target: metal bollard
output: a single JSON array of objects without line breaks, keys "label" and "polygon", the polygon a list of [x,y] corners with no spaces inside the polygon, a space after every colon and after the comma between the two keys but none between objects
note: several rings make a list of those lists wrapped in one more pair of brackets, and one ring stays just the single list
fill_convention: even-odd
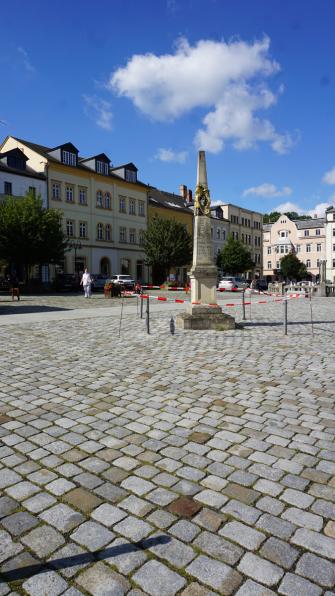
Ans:
[{"label": "metal bollard", "polygon": [[149,309],[149,296],[147,299],[146,317],[146,321],[147,333],[150,334],[150,326]]},{"label": "metal bollard", "polygon": [[[245,303],[245,288],[243,288],[242,293],[242,300],[243,316],[243,320],[246,320]],[[250,299],[251,301],[251,296]]]},{"label": "metal bollard", "polygon": [[175,323],[173,317],[174,316],[171,316],[170,323],[170,332],[173,336],[175,332]]},{"label": "metal bollard", "polygon": [[284,319],[283,324],[284,322],[284,335],[287,335],[287,314],[288,310],[287,309],[287,305],[288,299],[286,298],[284,298]]},{"label": "metal bollard", "polygon": [[140,308],[140,318],[143,319],[143,291],[141,291],[140,300],[141,301]]}]

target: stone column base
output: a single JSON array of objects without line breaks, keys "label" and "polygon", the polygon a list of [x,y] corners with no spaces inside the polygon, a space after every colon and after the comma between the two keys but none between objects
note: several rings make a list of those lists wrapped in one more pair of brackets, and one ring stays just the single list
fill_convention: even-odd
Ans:
[{"label": "stone column base", "polygon": [[200,305],[202,306],[193,306],[186,312],[178,314],[176,318],[176,327],[180,329],[193,330],[216,330],[218,331],[231,330],[236,328],[235,320],[232,316],[222,313],[221,307],[208,307]]}]

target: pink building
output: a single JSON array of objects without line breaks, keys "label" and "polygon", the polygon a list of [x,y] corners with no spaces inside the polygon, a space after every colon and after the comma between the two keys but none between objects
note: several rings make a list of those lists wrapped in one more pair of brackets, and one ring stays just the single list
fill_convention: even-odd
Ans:
[{"label": "pink building", "polygon": [[271,281],[276,279],[280,274],[280,261],[283,256],[293,251],[297,256],[306,266],[309,275],[314,282],[319,277],[319,271],[320,261],[325,259],[325,218],[316,218],[304,220],[291,221],[286,215],[281,215],[275,223],[271,224],[265,224],[263,227],[263,277]]}]

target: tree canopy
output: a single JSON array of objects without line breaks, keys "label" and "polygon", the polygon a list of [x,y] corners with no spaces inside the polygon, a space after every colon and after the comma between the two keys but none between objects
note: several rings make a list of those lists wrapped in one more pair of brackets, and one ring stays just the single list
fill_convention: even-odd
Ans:
[{"label": "tree canopy", "polygon": [[155,216],[148,224],[147,230],[144,234],[144,248],[147,259],[147,264],[152,267],[153,281],[160,283],[165,281],[169,272],[172,267],[181,267],[190,263],[192,258],[192,239],[190,235],[183,224],[171,219],[165,219]]},{"label": "tree canopy", "polygon": [[304,279],[308,274],[305,264],[300,261],[297,256],[293,253],[289,253],[282,258],[280,262],[280,271],[282,276],[287,280],[289,279],[298,281]]},{"label": "tree canopy", "polygon": [[223,248],[219,253],[217,259],[217,264],[218,268],[229,274],[235,274],[237,275],[246,272],[254,267],[254,262],[253,262],[249,251],[241,241],[233,239],[232,235],[229,235],[226,243]]},{"label": "tree canopy", "polygon": [[0,205],[0,257],[18,270],[24,268],[27,280],[29,276],[29,272],[32,266],[41,264],[58,263],[64,258],[64,252],[66,248],[66,240],[62,228],[62,214],[60,210],[43,208],[41,198],[28,193],[24,198],[7,197]]},{"label": "tree canopy", "polygon": [[[263,215],[263,223],[266,224],[271,223],[275,223],[278,219],[280,217],[281,213],[277,211],[267,213]],[[312,219],[312,217],[307,215],[300,215],[296,212],[292,211],[293,212],[285,212],[284,215],[285,215],[291,220],[307,220]]]}]

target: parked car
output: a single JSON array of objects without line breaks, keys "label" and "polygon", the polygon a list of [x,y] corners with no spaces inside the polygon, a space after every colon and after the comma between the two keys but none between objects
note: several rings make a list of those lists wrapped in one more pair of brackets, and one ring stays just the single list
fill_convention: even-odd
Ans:
[{"label": "parked car", "polygon": [[53,281],[53,288],[57,291],[80,291],[80,281],[78,277],[72,274],[58,274]]},{"label": "parked car", "polygon": [[100,274],[93,274],[92,277],[92,290],[95,291],[103,291],[105,285],[109,278],[109,276],[108,275]]},{"label": "parked car", "polygon": [[229,291],[234,291],[248,287],[249,287],[249,283],[245,280],[241,278],[237,277],[223,277],[219,282],[218,287],[219,289]]},{"label": "parked car", "polygon": [[119,284],[128,290],[133,290],[135,286],[135,282],[131,277],[130,275],[122,274],[119,274],[111,276],[111,281],[114,283]]}]

